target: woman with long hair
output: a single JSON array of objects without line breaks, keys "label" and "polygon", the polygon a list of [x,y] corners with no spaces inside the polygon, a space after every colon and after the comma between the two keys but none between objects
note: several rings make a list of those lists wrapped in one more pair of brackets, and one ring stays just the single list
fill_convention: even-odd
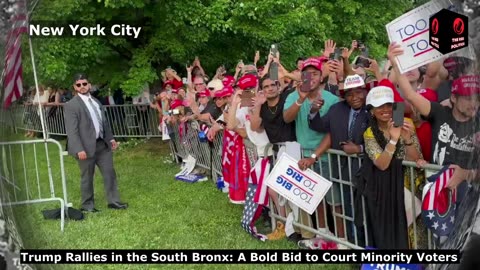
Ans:
[{"label": "woman with long hair", "polygon": [[405,210],[404,197],[404,173],[402,165],[402,160],[416,161],[422,157],[418,140],[414,130],[414,125],[410,119],[405,118],[402,126],[395,126],[393,119],[393,90],[385,86],[379,86],[372,89],[367,96],[366,103],[371,115],[369,126],[364,134],[365,150],[367,154],[357,179],[357,187],[366,200],[368,233],[370,245],[380,249],[409,249],[407,226],[408,227]]}]

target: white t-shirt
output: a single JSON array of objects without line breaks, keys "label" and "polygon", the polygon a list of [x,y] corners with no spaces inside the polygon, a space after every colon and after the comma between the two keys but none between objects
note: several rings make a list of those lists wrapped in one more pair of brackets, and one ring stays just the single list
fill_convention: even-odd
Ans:
[{"label": "white t-shirt", "polygon": [[[264,157],[265,153],[265,149],[269,143],[269,139],[264,129],[262,132],[256,132],[251,129],[250,116],[248,113],[248,107],[239,107],[236,112],[236,117],[240,128],[245,128],[249,139],[257,148],[257,153],[259,157]],[[273,155],[272,148],[269,148],[267,155]]]}]

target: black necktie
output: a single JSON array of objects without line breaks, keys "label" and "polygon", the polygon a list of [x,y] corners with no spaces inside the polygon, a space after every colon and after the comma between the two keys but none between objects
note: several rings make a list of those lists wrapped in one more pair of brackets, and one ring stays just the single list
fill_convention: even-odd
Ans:
[{"label": "black necktie", "polygon": [[353,140],[353,131],[356,119],[359,113],[360,112],[353,112],[351,124],[350,124],[348,132],[348,140],[351,141]]}]

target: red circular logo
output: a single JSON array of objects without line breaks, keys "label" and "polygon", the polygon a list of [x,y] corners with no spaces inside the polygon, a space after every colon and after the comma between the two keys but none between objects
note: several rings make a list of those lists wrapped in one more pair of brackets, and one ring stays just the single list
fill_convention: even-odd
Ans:
[{"label": "red circular logo", "polygon": [[458,18],[456,18],[453,23],[453,27],[454,31],[457,35],[461,35],[464,31],[464,27],[465,27],[463,20],[464,19]]},{"label": "red circular logo", "polygon": [[435,18],[432,22],[432,27],[431,25],[432,31],[432,32],[435,36],[438,32],[439,28],[439,24],[437,18]]}]

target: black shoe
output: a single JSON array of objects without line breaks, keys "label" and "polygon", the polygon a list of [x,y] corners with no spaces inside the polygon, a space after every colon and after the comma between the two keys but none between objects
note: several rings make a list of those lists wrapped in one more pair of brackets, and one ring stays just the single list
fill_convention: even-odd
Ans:
[{"label": "black shoe", "polygon": [[305,239],[301,236],[302,235],[296,232],[294,232],[294,233],[289,236],[288,235],[288,240],[293,242],[295,243],[299,243],[297,242]]},{"label": "black shoe", "polygon": [[128,204],[126,203],[115,203],[111,204],[108,204],[108,208],[113,209],[126,209],[128,208]]},{"label": "black shoe", "polygon": [[87,212],[92,213],[100,212],[101,211],[95,208],[89,209],[81,208],[79,209],[83,212]]}]

